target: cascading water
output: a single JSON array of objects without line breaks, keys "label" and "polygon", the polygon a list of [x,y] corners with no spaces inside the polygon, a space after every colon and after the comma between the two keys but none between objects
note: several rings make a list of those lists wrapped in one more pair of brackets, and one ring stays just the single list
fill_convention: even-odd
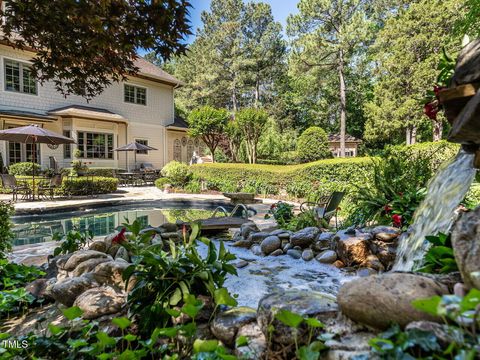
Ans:
[{"label": "cascading water", "polygon": [[476,170],[473,166],[474,155],[461,149],[457,155],[450,161],[442,165],[428,186],[428,191],[426,197],[415,212],[411,232],[400,243],[397,252],[397,258],[392,270],[397,271],[411,271],[422,259],[427,249],[428,245],[425,240],[425,236],[438,234],[439,232],[447,233],[452,225],[454,218],[454,212],[466,194],[474,178]]}]

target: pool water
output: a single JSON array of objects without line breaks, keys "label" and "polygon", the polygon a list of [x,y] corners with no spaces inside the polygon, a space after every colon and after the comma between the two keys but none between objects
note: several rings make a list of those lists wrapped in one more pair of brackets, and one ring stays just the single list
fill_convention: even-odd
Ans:
[{"label": "pool water", "polygon": [[37,215],[29,216],[17,216],[13,217],[14,227],[13,231],[15,235],[14,246],[33,244],[51,241],[56,233],[62,235],[69,231],[74,230],[84,231],[89,230],[95,236],[105,236],[115,231],[115,229],[123,223],[127,222],[131,223],[136,220],[141,222],[142,227],[150,226],[158,226],[166,222],[175,222],[177,219],[185,221],[190,221],[207,218],[211,216],[213,212],[212,206],[206,206],[206,208],[200,209],[169,208],[167,209],[155,207],[142,207],[130,208],[127,206],[117,207],[112,207],[79,211]]}]

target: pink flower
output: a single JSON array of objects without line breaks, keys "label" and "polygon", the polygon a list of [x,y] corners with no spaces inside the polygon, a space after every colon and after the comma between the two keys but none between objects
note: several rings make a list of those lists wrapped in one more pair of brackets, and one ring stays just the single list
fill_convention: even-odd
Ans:
[{"label": "pink flower", "polygon": [[392,209],[388,204],[384,206],[384,211],[387,213],[389,213]]},{"label": "pink flower", "polygon": [[126,229],[124,228],[122,228],[120,232],[112,239],[112,243],[120,244],[121,243],[125,241],[126,241],[126,239],[125,235]]},{"label": "pink flower", "polygon": [[393,226],[397,227],[401,227],[402,225],[402,216],[397,214],[393,214],[392,217]]}]

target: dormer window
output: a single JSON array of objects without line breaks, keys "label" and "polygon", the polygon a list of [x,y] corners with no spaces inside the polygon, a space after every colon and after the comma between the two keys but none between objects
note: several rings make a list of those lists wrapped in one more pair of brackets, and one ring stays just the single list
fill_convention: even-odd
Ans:
[{"label": "dormer window", "polygon": [[5,59],[4,63],[5,73],[5,90],[8,91],[18,92],[28,94],[37,94],[37,84],[36,80],[33,76],[29,65],[27,64],[11,60]]},{"label": "dormer window", "polygon": [[124,87],[124,101],[128,103],[138,104],[142,105],[146,105],[146,88],[130,85],[125,84]]}]

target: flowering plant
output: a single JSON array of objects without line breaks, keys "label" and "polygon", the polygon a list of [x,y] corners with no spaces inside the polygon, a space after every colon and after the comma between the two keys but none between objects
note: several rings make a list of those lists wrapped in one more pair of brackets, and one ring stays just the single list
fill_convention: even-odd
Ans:
[{"label": "flowering plant", "polygon": [[280,201],[271,205],[269,210],[267,214],[265,215],[265,219],[269,219],[272,215],[280,226],[285,226],[294,216],[293,210],[294,206],[290,204]]}]

